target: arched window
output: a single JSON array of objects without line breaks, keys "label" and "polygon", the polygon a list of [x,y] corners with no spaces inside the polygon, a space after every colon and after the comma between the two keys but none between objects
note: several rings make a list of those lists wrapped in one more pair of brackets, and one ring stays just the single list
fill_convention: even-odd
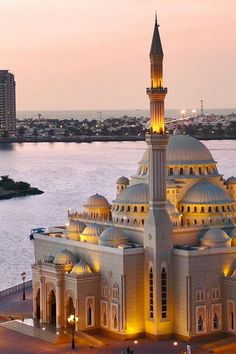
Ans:
[{"label": "arched window", "polygon": [[213,284],[212,289],[212,300],[216,300],[220,299],[220,285],[218,283],[214,283],[216,284]]},{"label": "arched window", "polygon": [[197,324],[198,330],[198,332],[203,332],[204,330],[203,324],[203,320],[201,315],[199,315]]},{"label": "arched window", "polygon": [[193,172],[193,168],[191,167],[190,166],[190,170],[189,174],[191,175],[195,174]]},{"label": "arched window", "polygon": [[144,225],[144,219],[142,219],[141,222],[142,225]]},{"label": "arched window", "polygon": [[181,209],[182,212],[184,212],[184,206],[182,206]]},{"label": "arched window", "polygon": [[121,209],[121,211],[124,211],[124,206],[122,204]]},{"label": "arched window", "polygon": [[94,326],[94,297],[86,297],[86,305],[85,310],[86,308],[86,326],[89,327]]},{"label": "arched window", "polygon": [[183,167],[182,166],[179,170],[179,175],[183,175],[184,173]]},{"label": "arched window", "polygon": [[141,206],[141,212],[144,212],[144,206]]},{"label": "arched window", "polygon": [[222,206],[222,211],[225,212],[225,208],[226,207]]},{"label": "arched window", "polygon": [[207,165],[206,167],[206,171],[208,175],[209,174],[209,170]]},{"label": "arched window", "polygon": [[202,205],[201,210],[201,212],[204,212],[204,207]]},{"label": "arched window", "polygon": [[103,327],[107,327],[108,325],[108,310],[107,312],[108,303],[105,301],[101,301],[101,311],[100,309],[101,315],[101,324]]},{"label": "arched window", "polygon": [[92,325],[92,309],[90,304],[89,303],[87,310],[87,325],[90,326]]},{"label": "arched window", "polygon": [[112,304],[111,307],[111,325],[112,329],[117,330],[118,330],[118,308],[117,304]]},{"label": "arched window", "polygon": [[106,281],[103,281],[102,283],[102,287],[101,292],[103,297],[107,297],[108,295],[108,285]]},{"label": "arched window", "polygon": [[130,206],[127,206],[127,211],[130,212]]},{"label": "arched window", "polygon": [[215,312],[213,320],[213,329],[215,330],[219,329],[219,320],[217,315]]},{"label": "arched window", "polygon": [[212,212],[212,207],[210,205],[208,208],[208,212]]},{"label": "arched window", "polygon": [[114,300],[118,300],[119,294],[119,288],[117,283],[113,283],[112,288],[112,299]]},{"label": "arched window", "polygon": [[152,319],[154,318],[154,314],[153,299],[153,271],[152,266],[149,271],[149,318]]},{"label": "arched window", "polygon": [[195,218],[194,220],[194,224],[196,225],[197,224],[197,220]]},{"label": "arched window", "polygon": [[134,212],[137,212],[137,206],[134,206]]},{"label": "arched window", "polygon": [[201,284],[197,286],[196,291],[196,302],[201,302],[205,300],[205,289],[204,285]]},{"label": "arched window", "polygon": [[202,174],[202,170],[200,166],[199,168],[199,174],[201,175]]},{"label": "arched window", "polygon": [[230,316],[231,330],[234,330],[234,313],[232,312],[231,311]]},{"label": "arched window", "polygon": [[172,166],[169,170],[169,175],[173,175],[173,171],[174,173]]},{"label": "arched window", "polygon": [[187,212],[190,212],[190,206],[187,207]]},{"label": "arched window", "polygon": [[161,273],[161,292],[162,310],[162,317],[163,319],[167,318],[167,275],[166,270],[163,266]]},{"label": "arched window", "polygon": [[197,212],[197,207],[195,205],[194,210],[194,212]]}]

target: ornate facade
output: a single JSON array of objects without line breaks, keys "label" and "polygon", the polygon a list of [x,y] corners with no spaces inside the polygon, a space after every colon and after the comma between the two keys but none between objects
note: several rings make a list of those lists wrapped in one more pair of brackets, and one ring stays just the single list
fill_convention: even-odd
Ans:
[{"label": "ornate facade", "polygon": [[164,87],[163,72],[163,53],[157,21],[156,20],[150,54],[151,70],[151,87],[146,90],[150,101],[150,132],[146,135],[147,149],[139,164],[137,173],[129,179],[123,176],[117,180],[115,200],[110,204],[104,196],[96,194],[88,198],[82,212],[68,212],[68,226],[50,228],[49,232],[35,236],[35,263],[32,267],[34,316],[44,323],[54,323],[58,329],[66,326],[69,315],[74,314],[79,317],[77,329],[84,330],[101,330],[124,338],[144,334],[155,337],[160,337],[174,334],[188,338],[224,332],[236,333],[236,178],[232,177],[226,180],[217,170],[217,165],[208,149],[199,141],[176,130],[171,137],[165,130],[164,101],[168,89]]}]

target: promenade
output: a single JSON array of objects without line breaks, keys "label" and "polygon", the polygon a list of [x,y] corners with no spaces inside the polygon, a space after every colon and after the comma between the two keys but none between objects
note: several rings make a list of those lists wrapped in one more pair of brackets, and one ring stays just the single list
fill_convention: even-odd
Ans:
[{"label": "promenade", "polygon": [[[4,328],[0,326],[0,354],[11,354],[15,353],[24,354],[37,354],[42,353],[69,354],[79,352],[77,353],[90,354],[94,353],[101,354],[121,354],[121,348],[131,348],[137,354],[179,354],[185,352],[187,343],[179,342],[177,346],[173,346],[173,341],[152,341],[144,338],[136,340],[139,342],[136,344],[132,341],[123,341],[123,342],[105,337],[100,335],[96,335],[96,338],[104,342],[104,346],[99,348],[94,348],[90,347],[79,340],[77,340],[75,351],[71,349],[70,338],[68,338],[69,342],[64,344],[52,344],[48,342]],[[10,318],[7,317],[16,318],[28,318],[32,317],[32,289],[26,289],[26,300],[22,301],[22,292],[20,291],[0,298],[0,322],[2,323]],[[209,353],[209,350],[201,348],[199,344],[195,343],[191,345],[192,347],[192,354],[204,354]],[[235,350],[230,351],[225,351],[224,354],[235,354]]]}]

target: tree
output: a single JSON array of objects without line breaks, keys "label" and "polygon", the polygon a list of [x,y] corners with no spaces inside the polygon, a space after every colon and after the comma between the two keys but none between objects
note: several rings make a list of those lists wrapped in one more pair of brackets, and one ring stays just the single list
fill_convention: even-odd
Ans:
[{"label": "tree", "polygon": [[20,136],[24,136],[26,131],[26,129],[22,126],[20,126],[18,130],[18,135]]}]

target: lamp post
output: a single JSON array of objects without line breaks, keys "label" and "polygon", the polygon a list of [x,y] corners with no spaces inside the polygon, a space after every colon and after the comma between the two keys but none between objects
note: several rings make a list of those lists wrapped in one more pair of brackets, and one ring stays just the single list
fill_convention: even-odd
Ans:
[{"label": "lamp post", "polygon": [[74,315],[76,314],[73,314],[69,316],[67,320],[69,321],[67,322],[71,325],[72,333],[72,349],[75,349],[75,337],[74,339],[75,331],[75,326],[79,319],[80,318]]},{"label": "lamp post", "polygon": [[186,118],[185,117],[186,110],[182,109],[180,112],[182,116],[182,118]]},{"label": "lamp post", "polygon": [[22,287],[23,291],[23,300],[25,300],[26,299],[25,294],[25,286],[26,272],[23,272],[21,275],[22,280],[23,284],[23,289]]}]

